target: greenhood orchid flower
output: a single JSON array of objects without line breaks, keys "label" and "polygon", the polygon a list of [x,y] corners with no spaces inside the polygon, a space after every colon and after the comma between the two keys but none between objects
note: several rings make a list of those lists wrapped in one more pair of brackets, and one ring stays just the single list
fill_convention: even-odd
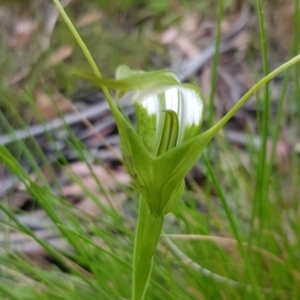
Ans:
[{"label": "greenhood orchid flower", "polygon": [[[184,183],[183,179],[185,174],[174,183],[169,173],[164,173],[163,169],[167,168],[166,163],[163,159],[165,154],[171,150],[181,145],[199,134],[201,129],[203,110],[203,102],[201,93],[196,89],[190,85],[181,85],[177,84],[173,85],[160,87],[160,86],[153,87],[143,93],[137,93],[136,97],[137,132],[153,160],[160,158],[160,166],[150,161],[148,167],[148,173],[144,168],[138,172],[143,178],[145,188],[140,189],[141,192],[151,211],[160,214],[164,214],[168,213],[181,197],[183,192]],[[178,162],[173,159],[172,164],[174,169]],[[181,160],[185,159],[184,155]],[[167,164],[170,164],[169,159]]]},{"label": "greenhood orchid flower", "polygon": [[[93,76],[80,72],[79,76],[89,80],[97,85],[116,89],[119,96],[129,91],[134,91],[133,101],[136,109],[137,125],[135,130],[132,125],[118,109],[113,110],[120,135],[120,143],[125,165],[137,190],[141,193],[142,197],[146,202],[151,212],[158,215],[163,215],[171,211],[182,195],[184,187],[184,178],[201,154],[197,143],[193,151],[189,142],[200,134],[203,112],[203,97],[199,89],[189,84],[181,84],[171,71],[159,71],[147,73],[139,71],[133,71],[125,66],[120,66],[117,72],[116,80],[98,79]],[[185,149],[189,151],[184,155]]]}]

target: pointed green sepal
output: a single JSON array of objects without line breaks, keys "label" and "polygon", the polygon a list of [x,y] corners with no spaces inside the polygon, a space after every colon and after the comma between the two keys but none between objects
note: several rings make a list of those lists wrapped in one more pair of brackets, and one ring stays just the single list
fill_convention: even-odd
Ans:
[{"label": "pointed green sepal", "polygon": [[184,190],[184,177],[199,157],[201,153],[199,145],[189,143],[200,134],[203,114],[203,97],[198,88],[188,84],[181,85],[174,74],[165,70],[146,73],[141,71],[134,71],[125,66],[120,66],[117,72],[116,80],[104,79],[99,79],[92,75],[80,72],[79,76],[100,87],[115,89],[119,92],[135,91],[133,102],[136,108],[137,128],[135,129],[125,116],[119,111],[113,111],[120,135],[120,144],[124,162],[136,188],[142,195],[148,206],[151,213],[158,215],[163,215],[169,212],[180,199]]},{"label": "pointed green sepal", "polygon": [[176,84],[180,83],[176,76],[170,71],[166,70],[154,71],[151,72],[133,71],[131,73],[129,68],[125,70],[125,66],[123,66],[121,70],[120,68],[118,74],[118,79],[115,80],[113,79],[97,78],[95,75],[76,69],[72,72],[77,76],[88,81],[94,85],[100,88],[106,87],[106,88],[119,91],[125,92],[138,90],[146,88],[150,86],[169,85]]}]

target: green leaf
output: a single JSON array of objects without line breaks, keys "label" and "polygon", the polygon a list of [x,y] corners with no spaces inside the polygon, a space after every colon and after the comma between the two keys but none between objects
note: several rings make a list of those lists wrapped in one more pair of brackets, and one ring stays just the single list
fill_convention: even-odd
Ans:
[{"label": "green leaf", "polygon": [[123,70],[119,71],[118,77],[119,76],[123,79],[112,80],[114,79],[104,79],[98,78],[94,75],[77,69],[73,71],[75,75],[90,82],[96,86],[101,88],[105,87],[110,89],[122,91],[130,91],[143,89],[150,86],[165,85],[179,84],[179,81],[175,75],[171,71],[165,70],[155,71],[147,73],[134,73],[128,77],[126,76],[130,73]]},{"label": "green leaf", "polygon": [[129,68],[129,67],[125,65],[122,65],[118,67],[116,71],[116,75],[115,76],[116,80],[124,79],[133,76],[131,75],[141,74],[145,74],[146,72],[142,70],[133,70]]},{"label": "green leaf", "polygon": [[[116,80],[119,80],[127,78],[137,74],[144,74],[145,72],[146,71],[138,70],[133,70],[129,68],[129,67],[125,65],[122,65],[117,68],[116,74],[115,76]],[[117,90],[117,98],[120,99],[126,94],[126,91]]]}]

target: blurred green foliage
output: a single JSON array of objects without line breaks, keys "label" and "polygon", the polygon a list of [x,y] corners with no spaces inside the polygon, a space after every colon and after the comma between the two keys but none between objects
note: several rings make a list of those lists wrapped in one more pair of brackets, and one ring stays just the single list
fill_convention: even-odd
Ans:
[{"label": "blurred green foliage", "polygon": [[29,5],[27,4],[31,1],[29,0],[0,0],[0,5],[15,4],[17,3],[22,5],[23,6]]},{"label": "blurred green foliage", "polygon": [[100,8],[105,9],[107,9],[111,11],[117,10],[121,10],[121,11],[130,9],[131,8],[145,8],[154,9],[159,11],[171,6],[171,1],[169,0],[156,0],[152,1],[138,0],[119,0],[115,1],[103,0],[90,0],[97,4]]},{"label": "blurred green foliage", "polygon": [[[178,13],[179,14],[183,12],[184,10],[203,11],[208,14],[216,14],[215,6],[217,8],[218,0],[205,1],[189,0],[154,0],[150,1],[144,0],[119,0],[115,1],[103,0],[89,0],[95,3],[102,9],[106,11],[111,13],[115,13],[119,11],[127,11],[133,9],[143,9],[149,14],[161,13],[166,14]],[[228,7],[239,1],[229,0],[225,0],[225,7]]]}]

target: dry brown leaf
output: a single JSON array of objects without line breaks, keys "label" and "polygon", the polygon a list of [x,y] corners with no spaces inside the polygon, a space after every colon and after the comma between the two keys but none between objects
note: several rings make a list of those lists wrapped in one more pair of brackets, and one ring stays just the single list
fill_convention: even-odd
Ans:
[{"label": "dry brown leaf", "polygon": [[78,28],[87,26],[93,23],[94,22],[101,20],[102,16],[101,12],[99,11],[93,11],[86,13],[79,17],[79,18],[76,23],[75,27]]},{"label": "dry brown leaf", "polygon": [[[291,148],[288,142],[283,140],[279,140],[277,143],[275,151],[275,163],[279,165],[288,165],[290,161],[290,150]],[[268,157],[270,157],[273,146],[273,143],[270,139],[267,144],[267,153]]]},{"label": "dry brown leaf", "polygon": [[37,23],[31,20],[27,19],[17,19],[16,24],[15,22],[13,32],[8,41],[8,46],[11,48],[21,49],[29,42],[32,35],[37,28]]},{"label": "dry brown leaf", "polygon": [[169,44],[173,43],[178,36],[179,33],[177,28],[173,27],[170,27],[161,34],[160,41],[163,44]]},{"label": "dry brown leaf", "polygon": [[47,62],[47,66],[49,67],[53,67],[59,64],[72,55],[73,51],[73,50],[72,46],[68,45],[64,46],[63,46],[53,53],[50,57]]},{"label": "dry brown leaf", "polygon": [[[99,202],[100,203],[107,207],[111,206],[117,211],[122,211],[123,207],[122,206],[127,197],[125,193],[120,193],[116,194],[110,194],[106,197],[103,195],[98,194],[97,198]],[[83,198],[80,202],[76,204],[77,208],[93,216],[98,216],[102,213],[101,212],[99,207],[95,202],[88,198]]]},{"label": "dry brown leaf", "polygon": [[270,0],[266,6],[265,13],[265,18],[267,26],[267,33],[268,39],[273,38],[273,40],[277,46],[279,45],[280,47],[277,47],[276,52],[283,50],[282,53],[288,52],[291,46],[292,38],[295,31],[295,27],[294,23],[295,17],[294,18],[295,12],[295,6],[294,1],[290,0],[278,1]]},{"label": "dry brown leaf", "polygon": [[15,191],[12,196],[10,196],[8,197],[10,205],[12,205],[14,207],[20,208],[24,206],[27,201],[28,203],[28,199],[29,197],[27,193],[27,192],[21,190],[19,191]]},{"label": "dry brown leaf", "polygon": [[180,49],[184,55],[188,57],[189,58],[194,58],[198,56],[199,54],[199,52],[197,48],[193,43],[192,41],[185,37],[181,36],[177,38],[176,38],[174,42]]},{"label": "dry brown leaf", "polygon": [[72,104],[69,99],[68,99],[60,93],[56,92],[52,97],[42,91],[36,91],[35,94],[35,100],[40,113],[45,119],[51,119],[57,117],[59,113],[64,113],[70,110],[72,106]]},{"label": "dry brown leaf", "polygon": [[296,143],[294,147],[294,151],[299,154],[300,154],[300,143]]},{"label": "dry brown leaf", "polygon": [[[111,170],[112,175],[111,173],[110,175],[107,170],[103,167],[102,166],[94,165],[92,167],[95,174],[101,181],[105,185],[110,188],[114,188],[116,187],[118,183],[125,184],[129,184],[130,182],[130,178],[126,171],[121,167],[117,170]],[[87,165],[83,162],[77,162],[70,165],[70,170],[80,177],[85,179],[92,176],[89,169]]]},{"label": "dry brown leaf", "polygon": [[24,78],[30,73],[31,67],[29,66],[26,66],[22,67],[15,73],[11,76],[9,80],[9,84],[15,84],[22,80]]},{"label": "dry brown leaf", "polygon": [[181,27],[182,28],[184,32],[189,33],[194,33],[197,29],[199,27],[200,17],[198,13],[199,12],[191,12],[184,17],[182,22]]},{"label": "dry brown leaf", "polygon": [[[87,165],[81,161],[70,165],[71,171],[81,178],[86,189],[87,189],[95,195],[100,203],[106,206],[111,206],[117,210],[122,210],[122,204],[126,198],[126,194],[121,192],[116,193],[119,184],[130,184],[130,178],[123,168],[116,170],[111,170],[111,175],[103,166],[93,166],[93,171],[98,180],[101,184],[101,188],[99,188],[98,184],[92,175]],[[101,213],[97,204],[89,198],[87,198],[84,190],[77,182],[63,187],[62,191],[64,196],[68,198],[75,196],[76,197],[83,198],[76,204],[79,209],[93,215],[98,215]]]},{"label": "dry brown leaf", "polygon": [[[204,96],[204,100],[206,105],[208,105],[208,101],[211,89],[211,67],[208,65],[204,67],[200,77],[200,83],[199,85],[201,89]],[[201,56],[201,53],[200,54]]]}]

